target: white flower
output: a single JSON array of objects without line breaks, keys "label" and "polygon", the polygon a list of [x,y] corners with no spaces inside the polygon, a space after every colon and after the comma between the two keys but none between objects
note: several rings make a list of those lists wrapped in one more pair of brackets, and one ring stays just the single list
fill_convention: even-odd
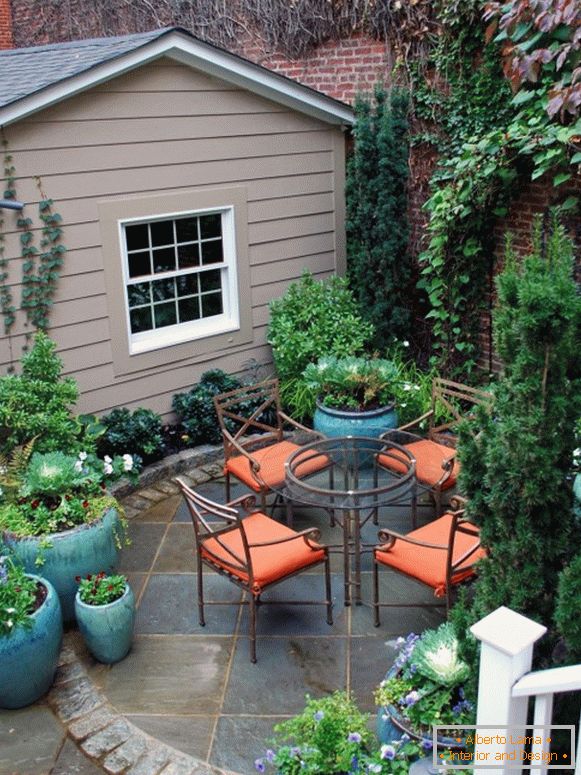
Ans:
[{"label": "white flower", "polygon": [[403,386],[403,390],[407,392],[411,390],[412,388],[411,384],[407,383],[404,383]]},{"label": "white flower", "polygon": [[419,385],[414,385],[413,388],[415,391],[420,391],[420,389],[421,389]]},{"label": "white flower", "polygon": [[406,408],[407,404],[408,403],[401,403],[399,404],[400,408]]},{"label": "white flower", "polygon": [[105,455],[103,459],[105,463],[110,464],[112,463],[112,459],[109,455]]},{"label": "white flower", "polygon": [[11,629],[14,625],[14,624],[13,620],[7,620],[6,623],[5,622],[7,628]]},{"label": "white flower", "polygon": [[16,609],[12,607],[8,608],[6,608],[5,611],[7,614],[11,614],[16,613]]},{"label": "white flower", "polygon": [[123,467],[125,471],[131,471],[133,467],[134,463],[133,462],[133,457],[129,454],[124,454],[123,457]]},{"label": "white flower", "polygon": [[79,460],[76,461],[74,467],[77,472],[81,472],[83,467],[83,461],[79,459]]},{"label": "white flower", "polygon": [[410,344],[409,341],[405,340],[402,343],[403,346],[407,348]]},{"label": "white flower", "polygon": [[113,468],[111,464],[107,462],[105,462],[104,465],[104,473],[107,475],[109,475],[113,473]]},{"label": "white flower", "polygon": [[82,451],[82,452],[79,453],[79,460],[82,461],[86,460],[87,456],[87,452]]}]

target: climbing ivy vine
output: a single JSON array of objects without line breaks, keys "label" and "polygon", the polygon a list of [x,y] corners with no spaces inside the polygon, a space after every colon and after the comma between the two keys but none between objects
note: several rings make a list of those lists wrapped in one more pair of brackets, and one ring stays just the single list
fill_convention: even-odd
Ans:
[{"label": "climbing ivy vine", "polygon": [[[480,317],[486,296],[486,280],[493,257],[493,229],[495,216],[504,215],[517,180],[524,176],[534,179],[552,171],[554,187],[571,178],[570,165],[581,162],[581,126],[576,99],[562,83],[563,73],[575,67],[581,42],[569,32],[570,17],[557,16],[560,7],[569,5],[571,0],[548,0],[542,3],[514,0],[499,7],[497,2],[488,4],[487,18],[495,18],[502,13],[497,26],[485,30],[482,20],[471,13],[461,26],[456,16],[452,26],[443,24],[441,38],[434,49],[432,63],[441,80],[439,84],[416,78],[415,107],[420,118],[437,120],[440,133],[430,137],[442,155],[431,182],[431,195],[425,206],[429,215],[428,244],[420,258],[422,276],[419,285],[427,293],[431,308],[428,316],[433,322],[433,361],[444,373],[469,373],[475,365]],[[537,63],[549,60],[543,51],[551,32],[568,41],[551,67],[536,70],[536,78],[528,82],[521,68],[520,79],[512,78],[513,87],[521,86],[513,97],[506,77],[506,41],[511,37],[512,67],[519,51]],[[526,5],[530,12],[526,20],[509,12]],[[442,0],[439,8],[443,21],[450,2]],[[561,110],[549,109],[558,91]],[[551,7],[556,16],[550,23],[543,11]],[[574,207],[576,202],[568,197],[562,208]],[[566,30],[556,31],[557,18]]]},{"label": "climbing ivy vine", "polygon": [[[54,202],[43,192],[41,179],[37,177],[35,180],[40,196],[38,204],[38,220],[41,224],[39,242],[37,246],[38,223],[23,211],[16,221],[18,227],[22,261],[20,309],[24,311],[27,323],[37,330],[48,330],[49,318],[66,248],[62,241],[62,216],[54,210]],[[10,281],[8,261],[5,254],[4,219],[0,219],[0,310],[3,317],[4,333],[9,337],[15,322],[17,310],[14,304]],[[17,199],[16,174],[13,159],[4,141],[4,187],[3,198],[11,200]]]}]

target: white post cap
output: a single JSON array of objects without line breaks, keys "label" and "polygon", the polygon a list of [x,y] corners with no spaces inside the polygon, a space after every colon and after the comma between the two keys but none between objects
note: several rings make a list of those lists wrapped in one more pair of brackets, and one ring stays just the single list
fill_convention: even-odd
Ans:
[{"label": "white post cap", "polygon": [[546,633],[547,628],[516,612],[503,605],[473,625],[470,629],[473,635],[480,641],[510,656],[515,656],[524,651],[542,637]]}]

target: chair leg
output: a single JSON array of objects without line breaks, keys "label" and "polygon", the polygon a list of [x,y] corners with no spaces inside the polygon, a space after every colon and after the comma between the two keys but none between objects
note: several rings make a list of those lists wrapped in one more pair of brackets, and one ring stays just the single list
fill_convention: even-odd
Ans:
[{"label": "chair leg", "polygon": [[288,499],[284,498],[285,505],[287,526],[292,529],[293,528],[294,520],[293,509],[292,502]]},{"label": "chair leg", "polygon": [[378,566],[377,561],[374,556],[373,561],[373,599],[374,621],[374,627],[380,627],[379,608],[379,589]]},{"label": "chair leg", "polygon": [[251,661],[254,665],[257,661],[256,654],[256,619],[257,611],[256,600],[254,595],[250,592],[249,611],[250,620],[249,624],[250,656]]},{"label": "chair leg", "polygon": [[332,596],[331,587],[330,564],[328,553],[325,559],[325,592],[326,596],[327,618],[327,622],[329,625],[333,625],[332,608]]},{"label": "chair leg", "polygon": [[225,477],[225,491],[226,501],[228,504],[231,500],[231,489],[230,476],[229,472],[226,472]]},{"label": "chair leg", "polygon": [[434,504],[435,510],[435,515],[438,519],[442,514],[442,494],[440,490],[434,490],[433,493]]},{"label": "chair leg", "polygon": [[199,623],[201,627],[205,626],[204,608],[203,589],[203,576],[201,560],[198,554],[197,561],[198,566],[197,569],[198,593],[198,601]]}]

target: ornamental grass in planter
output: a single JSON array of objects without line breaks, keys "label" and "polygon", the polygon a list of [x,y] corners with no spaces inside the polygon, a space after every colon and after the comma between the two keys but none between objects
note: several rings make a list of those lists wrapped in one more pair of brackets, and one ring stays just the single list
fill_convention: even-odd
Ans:
[{"label": "ornamental grass in planter", "polygon": [[312,394],[317,396],[317,407],[314,417],[314,429],[328,436],[358,435],[376,437],[386,430],[398,426],[394,400],[398,375],[397,368],[393,362],[377,358],[351,357],[344,358],[324,357],[314,364],[309,364],[304,371],[304,380]]},{"label": "ornamental grass in planter", "polygon": [[90,574],[84,579],[77,577],[79,587],[75,600],[75,612],[78,625],[90,652],[99,661],[106,664],[112,664],[124,658],[131,648],[135,617],[135,602],[133,593],[125,575],[109,575],[101,572],[95,575]]},{"label": "ornamental grass in planter", "polygon": [[25,573],[24,569],[9,556],[0,556],[0,707],[8,709],[21,708],[34,702],[50,688],[56,670],[62,637],[62,620],[59,599],[52,585],[45,579]]},{"label": "ornamental grass in planter", "polygon": [[134,460],[128,455],[99,459],[94,453],[80,452],[77,457],[58,452],[34,453],[24,464],[12,462],[5,466],[6,472],[0,479],[0,486],[4,491],[4,499],[0,506],[0,527],[4,541],[11,551],[19,557],[28,572],[41,568],[44,575],[55,587],[60,597],[65,621],[72,620],[76,588],[75,577],[98,572],[102,569],[113,570],[126,532],[126,520],[116,499],[107,492],[107,485],[124,475],[135,480]]}]

